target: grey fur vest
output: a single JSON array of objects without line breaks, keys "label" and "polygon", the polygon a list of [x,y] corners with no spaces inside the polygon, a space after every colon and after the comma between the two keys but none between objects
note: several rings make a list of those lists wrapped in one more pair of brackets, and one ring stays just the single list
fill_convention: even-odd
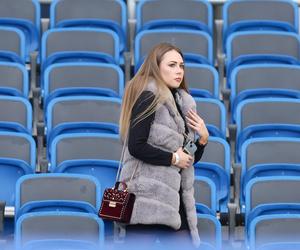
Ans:
[{"label": "grey fur vest", "polygon": [[[179,210],[180,201],[179,192],[180,186],[182,189],[182,199],[186,212],[188,224],[193,242],[195,246],[199,246],[200,242],[200,238],[198,234],[196,213],[193,183],[194,185],[194,167],[192,166],[181,171],[177,166],[154,166],[141,161],[130,155],[126,146],[123,162],[124,164],[121,173],[120,180],[127,182],[129,192],[135,193],[136,197],[130,224],[161,224],[169,226],[177,230],[181,225]],[[168,101],[156,109],[154,122],[151,126],[148,139],[148,143],[154,146],[167,151],[174,152],[183,145],[184,138],[183,134],[185,130],[183,119],[171,102]],[[187,93],[183,90],[179,89],[176,97],[184,116],[190,108],[196,110],[196,105],[194,99]],[[147,89],[155,93],[156,91],[156,86],[155,82],[149,82]],[[129,181],[136,167],[136,171],[133,178],[129,183]],[[188,135],[193,138],[193,132]]]}]

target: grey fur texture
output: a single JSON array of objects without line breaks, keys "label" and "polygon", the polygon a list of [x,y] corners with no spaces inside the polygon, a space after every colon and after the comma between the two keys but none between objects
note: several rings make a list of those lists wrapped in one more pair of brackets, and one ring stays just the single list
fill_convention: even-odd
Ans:
[{"label": "grey fur texture", "polygon": [[[127,182],[128,190],[136,194],[136,199],[131,219],[130,224],[163,224],[171,227],[175,229],[179,229],[181,224],[179,209],[180,201],[179,192],[180,186],[182,189],[182,197],[186,213],[191,236],[195,246],[199,246],[200,242],[197,226],[197,220],[194,195],[194,168],[192,165],[188,168],[181,171],[178,167],[172,166],[154,166],[141,161],[131,156],[126,147],[123,162],[124,164],[121,173],[121,180]],[[174,152],[183,145],[184,138],[183,134],[185,130],[184,126],[184,122],[173,103],[168,101],[156,109],[154,121],[150,129],[148,143],[156,147],[169,151]],[[190,108],[196,110],[196,105],[194,100],[189,94],[184,91],[179,89],[176,97],[184,116]],[[156,93],[156,85],[153,81],[148,84],[147,90]],[[189,136],[194,139],[194,133],[190,132]],[[136,169],[133,179],[129,181],[135,169]]]}]

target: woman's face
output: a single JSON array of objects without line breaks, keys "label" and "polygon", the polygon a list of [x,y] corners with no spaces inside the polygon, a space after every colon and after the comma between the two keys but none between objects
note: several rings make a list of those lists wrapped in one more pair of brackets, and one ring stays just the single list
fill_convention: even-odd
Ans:
[{"label": "woman's face", "polygon": [[180,54],[176,51],[174,50],[170,50],[172,51],[169,51],[163,55],[162,60],[159,66],[161,76],[166,83],[169,88],[178,88],[180,85],[183,79],[184,73],[184,66],[183,59]]}]

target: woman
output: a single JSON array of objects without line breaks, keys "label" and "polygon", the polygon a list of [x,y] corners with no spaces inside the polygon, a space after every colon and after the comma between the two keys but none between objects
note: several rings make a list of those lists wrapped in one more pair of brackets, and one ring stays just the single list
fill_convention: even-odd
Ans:
[{"label": "woman", "polygon": [[[189,94],[184,78],[184,63],[181,51],[173,45],[166,43],[161,43],[154,47],[137,73],[127,85],[123,99],[120,121],[120,133],[123,140],[127,143],[125,151],[120,179],[127,183],[129,191],[137,195],[133,210],[130,225],[126,225],[126,233],[129,239],[138,234],[140,238],[135,237],[135,239],[150,239],[163,241],[162,235],[169,239],[178,235],[182,236],[188,231],[195,246],[199,246],[200,240],[198,233],[193,184],[194,180],[194,172],[193,163],[200,160],[209,135],[203,120],[197,115],[195,101]],[[190,141],[195,143],[196,152],[190,149],[190,153],[183,150],[184,144]]]}]

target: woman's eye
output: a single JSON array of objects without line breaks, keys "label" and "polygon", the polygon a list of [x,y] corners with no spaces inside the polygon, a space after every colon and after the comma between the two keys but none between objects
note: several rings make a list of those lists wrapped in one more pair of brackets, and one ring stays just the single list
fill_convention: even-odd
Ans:
[{"label": "woman's eye", "polygon": [[180,65],[180,68],[184,69],[184,65]]},{"label": "woman's eye", "polygon": [[169,64],[170,67],[175,67],[177,65],[173,64]]}]

